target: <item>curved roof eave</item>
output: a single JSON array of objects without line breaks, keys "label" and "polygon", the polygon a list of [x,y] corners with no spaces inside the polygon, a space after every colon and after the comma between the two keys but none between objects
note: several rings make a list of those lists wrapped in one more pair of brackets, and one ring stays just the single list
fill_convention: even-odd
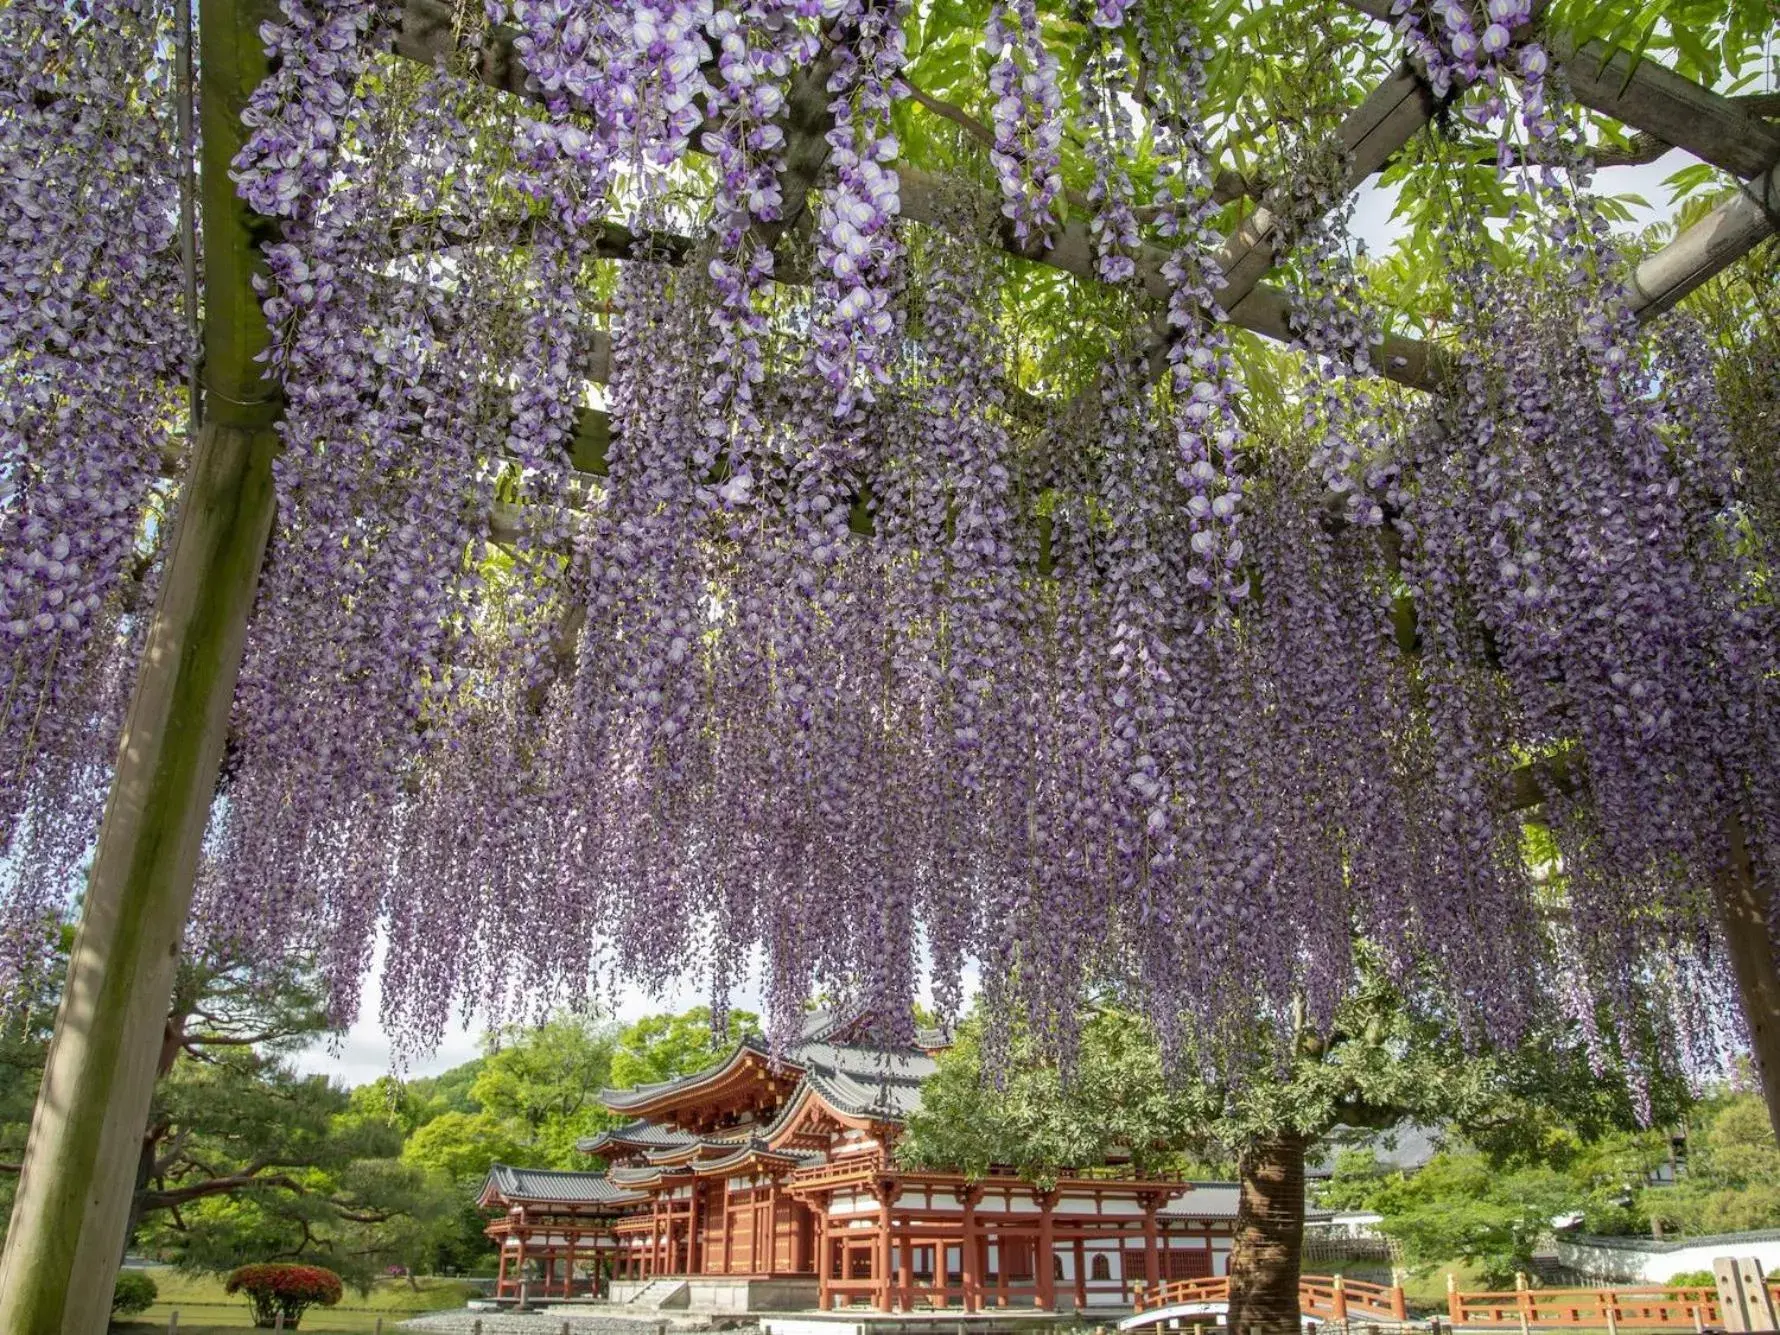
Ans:
[{"label": "curved roof eave", "polygon": [[[768,1058],[770,1052],[764,1040],[750,1034],[739,1041],[724,1060],[695,1073],[628,1089],[605,1089],[597,1096],[603,1105],[616,1112],[637,1112],[660,1105],[664,1098],[677,1097],[718,1081],[732,1073],[747,1057]],[[789,1073],[801,1074],[803,1068],[788,1053],[781,1056],[781,1067]]]}]

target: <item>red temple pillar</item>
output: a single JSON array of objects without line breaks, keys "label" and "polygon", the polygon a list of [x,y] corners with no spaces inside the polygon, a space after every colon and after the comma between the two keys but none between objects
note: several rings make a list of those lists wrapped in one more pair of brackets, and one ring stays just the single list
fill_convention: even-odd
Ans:
[{"label": "red temple pillar", "polygon": [[827,1221],[828,1217],[828,1193],[822,1193],[814,1197],[816,1241],[816,1268],[818,1280],[818,1310],[829,1310],[831,1269]]},{"label": "red temple pillar", "polygon": [[898,1258],[897,1286],[899,1291],[898,1302],[900,1309],[905,1312],[911,1311],[913,1307],[912,1280],[912,1261],[913,1241],[906,1233],[901,1237]]},{"label": "red temple pillar", "polygon": [[504,1234],[499,1238],[500,1249],[496,1293],[497,1297],[504,1296],[507,1279],[507,1271],[508,1249],[506,1245],[507,1239]]},{"label": "red temple pillar", "polygon": [[722,1272],[728,1274],[732,1269],[732,1240],[733,1232],[729,1180],[727,1176],[723,1179],[722,1204],[722,1240],[721,1244]]},{"label": "red temple pillar", "polygon": [[897,1188],[890,1181],[881,1179],[876,1186],[879,1199],[879,1219],[878,1234],[874,1248],[873,1277],[875,1287],[876,1305],[880,1311],[888,1313],[894,1310],[892,1273],[894,1266],[892,1206],[898,1194]]},{"label": "red temple pillar", "polygon": [[1034,1264],[1036,1287],[1036,1305],[1041,1310],[1054,1311],[1056,1306],[1053,1222],[1053,1211],[1057,1198],[1054,1192],[1039,1193],[1040,1221],[1037,1248]]},{"label": "red temple pillar", "polygon": [[1159,1287],[1160,1277],[1157,1230],[1157,1212],[1160,1204],[1152,1198],[1144,1202],[1144,1255],[1145,1283],[1153,1291]]},{"label": "red temple pillar", "polygon": [[963,1194],[963,1233],[961,1249],[961,1273],[965,1310],[972,1313],[980,1310],[981,1300],[979,1258],[979,1238],[975,1206],[981,1194],[981,1187],[972,1186],[966,1188]]},{"label": "red temple pillar", "polygon": [[1084,1313],[1087,1307],[1087,1295],[1086,1282],[1087,1278],[1085,1244],[1082,1236],[1077,1236],[1073,1241],[1073,1254],[1074,1282],[1077,1312]]}]

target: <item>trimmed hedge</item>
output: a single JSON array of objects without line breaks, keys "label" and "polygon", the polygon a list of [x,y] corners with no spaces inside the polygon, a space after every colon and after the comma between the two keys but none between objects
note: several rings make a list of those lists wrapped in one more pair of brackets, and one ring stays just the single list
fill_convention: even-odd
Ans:
[{"label": "trimmed hedge", "polygon": [[113,1316],[124,1316],[138,1314],[154,1304],[158,1297],[158,1287],[151,1277],[136,1271],[121,1271],[116,1280],[111,1306]]},{"label": "trimmed hedge", "polygon": [[286,1330],[296,1328],[304,1311],[311,1306],[332,1306],[340,1302],[343,1292],[342,1281],[336,1273],[321,1267],[283,1263],[264,1263],[240,1267],[229,1275],[224,1288],[228,1294],[245,1293],[252,1307],[256,1327],[273,1328],[279,1315],[283,1315]]}]

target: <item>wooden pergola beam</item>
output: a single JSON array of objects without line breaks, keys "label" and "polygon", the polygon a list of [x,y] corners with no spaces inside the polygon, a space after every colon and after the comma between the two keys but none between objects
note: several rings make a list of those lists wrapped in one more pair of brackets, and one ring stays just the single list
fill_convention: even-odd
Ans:
[{"label": "wooden pergola beam", "polygon": [[[1340,194],[1349,195],[1409,142],[1433,117],[1439,105],[1430,87],[1406,61],[1345,119],[1337,132],[1348,160],[1348,169]],[[1280,219],[1264,203],[1245,218],[1225,244],[1220,259],[1225,279],[1216,299],[1241,323],[1244,304],[1277,259]]]},{"label": "wooden pergola beam", "polygon": [[[1573,94],[1581,103],[1744,179],[1760,175],[1780,159],[1780,128],[1756,115],[1757,104],[1724,97],[1652,61],[1640,59],[1597,40],[1578,46],[1568,35],[1552,31],[1542,37],[1548,53],[1563,66]],[[1342,0],[1348,8],[1386,24],[1395,23],[1390,0]]]},{"label": "wooden pergola beam", "polygon": [[1780,160],[1765,173],[1743,184],[1735,194],[1636,267],[1629,280],[1633,311],[1642,321],[1664,313],[1705,282],[1732,265],[1777,230],[1776,220],[1780,218]]}]

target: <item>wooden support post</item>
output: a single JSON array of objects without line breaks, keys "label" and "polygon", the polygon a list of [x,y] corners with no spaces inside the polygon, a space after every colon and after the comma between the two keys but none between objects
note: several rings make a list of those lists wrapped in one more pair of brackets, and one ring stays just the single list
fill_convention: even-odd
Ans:
[{"label": "wooden support post", "polygon": [[996,1257],[996,1306],[1004,1310],[1009,1304],[1009,1280],[1010,1258],[1005,1229],[998,1228],[995,1235]]},{"label": "wooden support post", "polygon": [[1054,1311],[1056,1307],[1053,1212],[1057,1198],[1053,1191],[1039,1194],[1040,1224],[1034,1265],[1036,1285],[1036,1306],[1043,1311]]},{"label": "wooden support post", "polygon": [[1087,1306],[1085,1242],[1080,1235],[1073,1240],[1073,1252],[1074,1282],[1077,1313],[1085,1312]]},{"label": "wooden support post", "polygon": [[1448,1313],[1451,1321],[1455,1326],[1463,1322],[1463,1314],[1458,1290],[1456,1277],[1451,1271],[1446,1274],[1446,1285],[1448,1300]]},{"label": "wooden support post", "polygon": [[248,617],[273,516],[272,460],[277,448],[278,397],[254,359],[269,338],[251,283],[258,224],[235,198],[228,165],[243,141],[239,112],[268,67],[257,28],[276,11],[233,0],[201,0],[201,30],[207,418],[195,444],[127,718],[22,1166],[0,1269],[0,1330],[12,1335],[99,1335],[108,1323],[177,958],[220,764]]}]

